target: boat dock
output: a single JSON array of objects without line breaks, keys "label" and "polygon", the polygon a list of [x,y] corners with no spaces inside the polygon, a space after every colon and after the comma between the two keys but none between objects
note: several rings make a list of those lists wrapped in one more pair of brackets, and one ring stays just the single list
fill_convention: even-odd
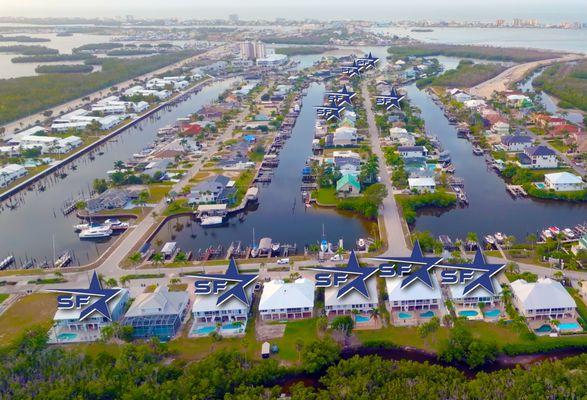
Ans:
[{"label": "boat dock", "polygon": [[518,185],[506,185],[506,189],[514,198],[519,197],[524,197],[528,196],[527,192],[524,190],[522,186]]}]

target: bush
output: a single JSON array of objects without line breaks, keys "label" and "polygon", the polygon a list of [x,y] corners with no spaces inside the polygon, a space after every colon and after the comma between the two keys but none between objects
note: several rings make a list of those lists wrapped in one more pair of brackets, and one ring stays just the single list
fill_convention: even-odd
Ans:
[{"label": "bush", "polygon": [[319,372],[336,363],[340,358],[340,348],[337,343],[330,339],[323,339],[325,340],[314,341],[305,346],[302,352],[302,366],[305,372],[310,373],[310,374]]}]

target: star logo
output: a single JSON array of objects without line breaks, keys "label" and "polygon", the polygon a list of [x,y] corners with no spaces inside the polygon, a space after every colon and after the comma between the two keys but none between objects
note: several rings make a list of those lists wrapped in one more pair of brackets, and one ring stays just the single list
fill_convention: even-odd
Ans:
[{"label": "star logo", "polygon": [[248,307],[249,303],[248,297],[245,291],[246,287],[258,278],[258,275],[252,274],[240,274],[237,267],[235,260],[231,258],[227,269],[224,274],[209,274],[187,275],[188,276],[200,279],[205,279],[211,281],[216,281],[225,286],[229,284],[235,284],[223,292],[217,299],[217,306],[219,306],[233,297]]},{"label": "star logo", "polygon": [[350,65],[346,65],[341,68],[343,74],[347,75],[350,78],[352,78],[359,75],[362,71],[361,66],[357,65],[356,60]]},{"label": "star logo", "polygon": [[351,252],[346,268],[329,268],[323,267],[310,268],[313,270],[322,272],[326,272],[343,276],[354,275],[354,279],[340,288],[337,294],[337,298],[340,299],[352,291],[355,290],[365,298],[369,299],[370,295],[366,283],[367,280],[376,273],[379,269],[375,267],[361,267],[354,251]]},{"label": "star logo", "polygon": [[462,264],[458,264],[451,266],[443,265],[444,268],[453,268],[483,272],[480,276],[465,286],[463,294],[465,296],[473,291],[480,286],[487,290],[490,294],[495,295],[495,289],[492,280],[494,276],[504,269],[505,264],[493,264],[487,263],[484,255],[479,246],[472,263]]},{"label": "star logo", "polygon": [[[48,292],[64,293],[87,298],[97,297],[98,299],[86,307],[80,314],[79,321],[83,320],[95,312],[97,312],[107,319],[111,321],[112,319],[110,311],[108,307],[108,302],[117,296],[123,289],[103,289],[101,285],[100,280],[96,272],[94,272],[88,289],[49,289]],[[60,309],[70,309],[73,307],[64,307]]]},{"label": "star logo", "polygon": [[330,102],[333,102],[338,105],[345,104],[352,105],[352,98],[356,96],[356,92],[348,91],[345,84],[342,89],[338,91],[334,92],[326,92],[325,94]]},{"label": "star logo", "polygon": [[341,120],[341,114],[345,109],[345,107],[341,105],[337,105],[335,102],[331,102],[328,106],[316,106],[317,115],[324,118],[328,121],[332,119]]},{"label": "star logo", "polygon": [[400,102],[406,97],[404,95],[400,95],[396,88],[392,87],[389,95],[380,95],[376,97],[376,105],[385,106],[387,111],[389,111],[393,108],[397,108],[397,109],[401,110],[401,106]]},{"label": "star logo", "polygon": [[371,52],[369,52],[369,54],[365,57],[358,58],[355,60],[356,66],[357,64],[360,68],[360,72],[370,69],[375,68],[376,63],[379,61],[379,58],[373,56]]},{"label": "star logo", "polygon": [[392,264],[398,264],[415,266],[419,266],[419,269],[409,275],[402,280],[401,288],[405,288],[415,281],[419,280],[428,286],[429,288],[434,289],[434,287],[430,275],[430,271],[442,261],[442,257],[425,257],[422,252],[419,241],[416,241],[410,257],[374,257],[373,260],[382,261]]}]

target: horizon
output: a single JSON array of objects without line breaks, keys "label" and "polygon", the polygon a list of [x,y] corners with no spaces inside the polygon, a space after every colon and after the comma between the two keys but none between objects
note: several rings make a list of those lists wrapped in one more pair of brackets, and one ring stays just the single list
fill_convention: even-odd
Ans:
[{"label": "horizon", "polygon": [[[214,6],[206,5],[189,4],[184,0],[169,0],[164,2],[160,0],[126,0],[123,5],[119,1],[105,0],[91,7],[92,16],[100,18],[113,18],[131,15],[137,18],[219,19],[226,19],[229,14],[237,14],[241,19],[250,20],[285,18],[292,20],[308,19],[331,20],[360,20],[383,21],[414,20],[447,21],[476,21],[489,22],[498,19],[536,19],[545,23],[572,22],[587,22],[587,11],[583,2],[579,0],[564,0],[555,4],[548,1],[522,0],[513,5],[508,0],[497,0],[472,7],[469,2],[461,0],[451,0],[442,4],[428,0],[415,0],[407,4],[397,1],[367,0],[356,6],[348,0],[325,0],[317,6],[311,0],[287,1],[277,5],[267,0],[253,0],[244,5],[234,0],[218,0]],[[0,9],[4,16],[29,18],[52,17],[82,18],[87,17],[88,7],[72,0],[24,0],[15,4],[5,4]]]}]

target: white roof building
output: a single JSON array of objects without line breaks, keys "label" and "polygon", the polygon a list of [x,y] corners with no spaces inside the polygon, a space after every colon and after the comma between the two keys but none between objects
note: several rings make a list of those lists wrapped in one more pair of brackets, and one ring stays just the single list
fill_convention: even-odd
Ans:
[{"label": "white roof building", "polygon": [[499,301],[501,297],[502,288],[497,279],[493,278],[492,281],[495,293],[493,294],[486,290],[483,286],[479,286],[465,296],[463,293],[465,288],[470,282],[461,283],[448,285],[451,298],[457,304],[467,306],[477,307],[478,303],[482,302],[488,304],[493,304]]},{"label": "white roof building", "polygon": [[[95,312],[80,322],[79,319],[83,308],[79,309],[75,308],[69,309],[57,309],[55,314],[53,320],[57,322],[62,321],[64,323],[68,321],[73,323],[74,322],[79,324],[103,323],[105,319],[99,312]],[[124,305],[128,300],[129,296],[129,291],[126,289],[121,289],[120,293],[108,303],[108,308],[111,312],[112,320],[114,321],[121,317],[122,313],[117,311],[117,309],[121,311]]]},{"label": "white roof building", "polygon": [[434,179],[429,177],[419,177],[417,178],[408,178],[408,182],[410,190],[414,190],[418,192],[434,192],[436,188],[436,184]]},{"label": "white roof building", "polygon": [[159,286],[155,292],[149,293],[143,293],[138,295],[126,313],[124,318],[134,317],[156,315],[182,315],[189,302],[189,294],[184,291],[171,292],[165,286]]},{"label": "white roof building", "polygon": [[264,284],[264,286],[259,305],[259,309],[262,319],[272,319],[276,320],[302,318],[307,318],[312,316],[314,304],[314,284],[310,279],[300,278],[293,282],[287,283],[282,280],[274,280]]},{"label": "white roof building", "polygon": [[[229,299],[225,301],[220,305],[217,305],[218,298],[223,292],[217,294],[201,295],[196,295],[192,308],[192,312],[196,324],[235,321],[246,321],[249,311],[249,307],[233,296]],[[244,289],[248,298],[251,299],[252,289],[253,284]],[[225,289],[229,290],[230,286]]]},{"label": "white roof building", "polygon": [[442,294],[439,286],[435,278],[431,277],[433,285],[432,289],[418,280],[403,288],[400,286],[404,277],[395,277],[393,278],[386,278],[386,286],[388,294],[388,300],[392,310],[426,310],[439,307],[441,303]]},{"label": "white roof building", "polygon": [[545,185],[550,189],[557,191],[576,191],[584,189],[585,185],[581,177],[566,171],[564,172],[552,173],[544,175],[545,181]]},{"label": "white roof building", "polygon": [[337,298],[340,287],[334,287],[332,286],[325,289],[325,306],[326,312],[330,315],[348,314],[354,309],[355,309],[361,312],[366,312],[378,306],[377,285],[375,277],[371,277],[365,282],[369,293],[369,298],[366,298],[360,293],[355,290],[353,290],[341,298]]},{"label": "white roof building", "polygon": [[533,283],[529,283],[522,279],[517,280],[511,283],[511,288],[515,303],[519,311],[528,319],[539,319],[575,317],[576,304],[572,297],[562,285],[560,282],[547,278],[542,278]]}]

